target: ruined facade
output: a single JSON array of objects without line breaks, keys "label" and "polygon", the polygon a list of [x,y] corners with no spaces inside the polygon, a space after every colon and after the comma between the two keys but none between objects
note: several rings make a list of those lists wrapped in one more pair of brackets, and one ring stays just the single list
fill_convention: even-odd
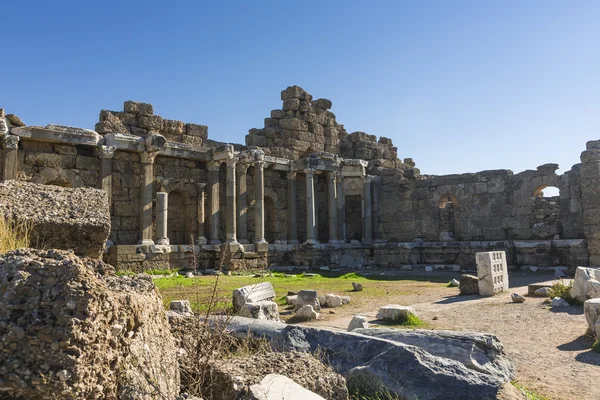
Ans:
[{"label": "ruined facade", "polygon": [[[589,142],[580,163],[561,175],[555,173],[559,165],[549,164],[516,174],[506,170],[443,176],[422,176],[411,158],[401,160],[390,139],[359,132],[348,133],[330,110],[333,104],[327,99],[316,99],[296,85],[281,92],[282,108],[271,111],[262,128],[249,130],[245,145],[224,144],[209,139],[207,126],[165,119],[155,114],[152,105],[127,101],[122,112],[102,110],[95,131],[56,125],[29,127],[8,118],[0,118],[0,177],[61,186],[102,188],[107,192],[111,207],[112,227],[106,259],[121,269],[142,270],[170,266],[189,267],[194,259],[200,268],[253,268],[267,265],[365,267],[412,268],[426,264],[448,269],[474,265],[474,254],[481,251],[506,250],[509,265],[574,266],[600,263],[600,188],[600,142]],[[543,197],[544,188],[558,187],[558,197]]]}]

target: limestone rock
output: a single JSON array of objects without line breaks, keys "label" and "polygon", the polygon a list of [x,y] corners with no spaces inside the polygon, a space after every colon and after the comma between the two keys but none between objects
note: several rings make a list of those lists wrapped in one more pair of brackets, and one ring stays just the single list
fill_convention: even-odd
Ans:
[{"label": "limestone rock", "polygon": [[[299,399],[311,399],[316,393],[320,399],[343,400],[348,400],[348,392],[345,379],[330,367],[315,357],[305,352],[291,351],[289,352],[275,352],[261,353],[245,358],[236,358],[235,362],[227,361],[217,361],[211,365],[210,376],[214,383],[211,387],[211,392],[206,393],[206,397],[215,400],[246,399],[294,399],[298,397],[284,397],[291,394],[287,391],[277,393],[279,397],[273,397],[280,387],[277,381],[272,381],[270,385],[265,385],[265,377],[274,374],[285,377],[299,386],[292,386],[304,396]],[[255,397],[263,394],[267,391],[267,397]],[[267,390],[271,385],[272,391]],[[262,390],[257,390],[260,386]]]},{"label": "limestone rock", "polygon": [[460,283],[458,280],[453,278],[450,282],[450,286],[453,287],[457,287],[461,284]]},{"label": "limestone rock", "polygon": [[319,300],[317,290],[302,290],[298,292],[296,303],[296,309],[298,310],[307,305],[311,305],[312,309],[319,312],[321,308]]},{"label": "limestone rock", "polygon": [[7,122],[5,118],[0,118],[0,135],[4,135],[8,133],[9,132],[9,128]]},{"label": "limestone rock", "polygon": [[460,294],[463,295],[470,295],[479,294],[478,278],[475,276],[467,274],[463,274],[460,278],[459,284]]},{"label": "limestone rock", "polygon": [[319,319],[319,313],[315,311],[311,305],[304,305],[296,311],[296,316],[298,319],[310,321],[309,320]]},{"label": "limestone rock", "polygon": [[362,291],[363,289],[363,285],[361,283],[353,282],[352,281],[353,290],[356,291]]},{"label": "limestone rock", "polygon": [[254,302],[264,301],[265,300],[270,301],[274,300],[276,295],[271,282],[267,281],[252,285],[249,285],[233,290],[233,304],[235,309],[241,308],[244,304]]},{"label": "limestone rock", "polygon": [[170,331],[161,298],[149,277],[116,277],[113,268],[97,260],[81,259],[68,251],[21,249],[0,255],[0,337],[0,343],[5,344],[0,362],[0,392],[9,398],[55,399],[58,393],[60,398],[175,398],[179,392],[179,370],[174,339]]},{"label": "limestone rock", "polygon": [[526,299],[525,297],[520,295],[517,293],[512,293],[511,295],[511,299],[513,303],[524,303]]},{"label": "limestone rock", "polygon": [[596,298],[584,301],[584,312],[588,326],[588,332],[596,335],[596,338],[600,338],[599,332],[598,331],[600,319],[600,298]]},{"label": "limestone rock", "polygon": [[13,127],[19,127],[26,126],[26,124],[17,116],[13,114],[6,114],[5,117],[6,121],[7,119]]},{"label": "limestone rock", "polygon": [[366,316],[357,315],[353,317],[348,326],[347,331],[351,332],[352,331],[356,329],[362,328],[367,329],[369,328],[368,319]]},{"label": "limestone rock", "polygon": [[411,315],[416,315],[414,308],[409,306],[393,305],[387,305],[380,308],[377,314],[377,319],[393,322],[396,321],[401,321],[407,319]]},{"label": "limestone rock", "polygon": [[419,399],[447,399],[449,393],[462,400],[494,400],[502,386],[514,378],[515,374],[514,366],[504,351],[502,344],[496,336],[487,334],[446,331],[381,329],[358,329],[351,332],[336,331],[321,328],[235,318],[227,326],[234,335],[246,336],[248,332],[255,337],[259,336],[267,338],[278,350],[299,350],[326,354],[331,366],[346,378],[349,389],[358,389],[362,393],[387,392],[400,398]]},{"label": "limestone rock", "polygon": [[571,290],[571,296],[576,299],[582,302],[588,299],[600,297],[600,268],[577,267],[574,280],[573,286]]},{"label": "limestone rock", "polygon": [[295,305],[297,300],[297,295],[289,295],[287,296],[286,297],[286,304],[291,305]]},{"label": "limestone rock", "polygon": [[551,300],[551,307],[568,307],[569,305],[569,303],[563,299],[558,297],[556,297]]},{"label": "limestone rock", "polygon": [[350,296],[341,296],[342,302],[342,304],[349,304],[351,300]]},{"label": "limestone rock", "polygon": [[325,400],[324,398],[304,388],[285,376],[277,374],[270,374],[265,376],[261,382],[250,387],[248,399],[255,400]]},{"label": "limestone rock", "polygon": [[264,320],[269,320],[280,321],[277,303],[271,301],[263,300],[265,301],[252,302],[244,304],[239,311],[238,315],[245,317]]},{"label": "limestone rock", "polygon": [[30,234],[32,243],[42,243],[46,248],[71,249],[78,255],[96,258],[101,258],[110,231],[111,221],[106,193],[102,190],[91,188],[67,188],[50,185],[40,185],[19,181],[10,181],[0,182],[0,214],[8,218],[33,224]]},{"label": "limestone rock", "polygon": [[175,301],[171,301],[169,308],[170,310],[181,314],[188,315],[193,315],[191,305],[189,300],[177,300]]},{"label": "limestone rock", "polygon": [[333,308],[340,307],[343,305],[341,296],[333,294],[328,294],[324,296],[325,298],[325,306]]},{"label": "limestone rock", "polygon": [[548,297],[551,290],[551,288],[547,287],[543,287],[536,289],[534,292],[534,296],[539,297]]}]

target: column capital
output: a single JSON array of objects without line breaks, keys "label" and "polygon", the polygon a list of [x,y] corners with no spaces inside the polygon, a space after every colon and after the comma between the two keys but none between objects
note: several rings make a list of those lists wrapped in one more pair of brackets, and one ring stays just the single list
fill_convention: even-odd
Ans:
[{"label": "column capital", "polygon": [[226,162],[227,167],[231,168],[235,168],[237,163],[238,163],[238,159],[234,157],[227,159]]},{"label": "column capital", "polygon": [[205,183],[196,183],[196,185],[198,192],[203,192],[207,184]]},{"label": "column capital", "polygon": [[98,147],[98,157],[101,159],[112,159],[114,156],[116,150],[116,146],[107,146],[103,145]]},{"label": "column capital", "polygon": [[265,161],[261,159],[262,160],[258,160],[254,162],[256,168],[258,168],[263,169],[265,164]]},{"label": "column capital", "polygon": [[222,162],[223,161],[217,161],[214,160],[207,162],[207,169],[212,172],[218,171],[220,170],[220,166]]},{"label": "column capital", "polygon": [[6,135],[2,137],[2,147],[5,149],[17,149],[20,138],[19,136],[13,135]]},{"label": "column capital", "polygon": [[314,168],[306,168],[308,169],[304,169],[303,172],[308,175],[312,175],[311,176],[315,174],[316,173],[316,169]]},{"label": "column capital", "polygon": [[375,176],[373,175],[366,175],[362,178],[364,178],[364,183],[370,184],[371,183],[375,181]]},{"label": "column capital", "polygon": [[288,180],[295,180],[297,176],[297,172],[294,170],[289,170],[287,176]]},{"label": "column capital", "polygon": [[240,162],[238,162],[237,165],[237,173],[241,175],[247,173],[249,166],[248,164]]},{"label": "column capital", "polygon": [[143,152],[141,153],[140,154],[140,162],[144,164],[153,164],[158,154],[158,152]]},{"label": "column capital", "polygon": [[334,181],[338,178],[337,177],[338,172],[336,171],[328,171],[327,174],[329,180]]}]

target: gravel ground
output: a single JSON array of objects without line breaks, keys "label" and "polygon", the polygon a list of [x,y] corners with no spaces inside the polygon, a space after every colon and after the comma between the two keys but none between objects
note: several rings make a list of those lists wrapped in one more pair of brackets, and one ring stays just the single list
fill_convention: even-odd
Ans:
[{"label": "gravel ground", "polygon": [[[517,273],[511,276],[511,288],[509,293],[483,299],[476,296],[457,296],[457,288],[427,287],[420,294],[395,295],[391,293],[385,302],[413,305],[421,318],[432,328],[484,332],[497,334],[517,366],[517,381],[530,390],[549,399],[572,400],[600,400],[600,386],[592,383],[600,381],[600,354],[591,351],[592,339],[584,336],[587,327],[582,307],[570,306],[553,312],[540,298],[528,298],[524,304],[513,304],[510,299],[510,292],[527,293],[527,284],[552,279],[550,275]],[[381,299],[374,298],[372,303],[364,302],[359,307],[336,309],[336,314],[330,314],[324,309],[324,320],[314,323],[344,329],[354,314],[361,314],[374,318],[379,306],[383,305]]]}]

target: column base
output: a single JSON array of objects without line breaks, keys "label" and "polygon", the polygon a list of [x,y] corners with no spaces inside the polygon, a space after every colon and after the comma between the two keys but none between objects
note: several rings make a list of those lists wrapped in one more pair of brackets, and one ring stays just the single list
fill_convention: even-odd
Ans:
[{"label": "column base", "polygon": [[227,239],[225,243],[228,244],[238,244],[240,243],[236,240],[238,239],[232,238],[234,239]]},{"label": "column base", "polygon": [[206,245],[208,242],[206,238],[207,237],[201,236],[196,239],[196,244],[199,245]]},{"label": "column base", "polygon": [[161,238],[157,240],[156,244],[159,245],[170,245],[170,242],[168,238]]},{"label": "column base", "polygon": [[155,244],[153,240],[149,239],[143,239],[138,242],[138,245],[153,245]]},{"label": "column base", "polygon": [[257,244],[268,244],[268,242],[263,238],[264,239],[255,240],[254,243]]},{"label": "column base", "polygon": [[330,244],[334,244],[334,245],[338,244],[337,245],[345,243],[344,242],[344,241],[336,239],[332,239],[327,242]]},{"label": "column base", "polygon": [[246,239],[238,239],[238,242],[241,244],[249,244],[249,241]]},{"label": "column base", "polygon": [[210,241],[209,239],[209,244],[213,245],[217,245],[221,244],[221,241],[217,239],[211,239]]},{"label": "column base", "polygon": [[317,240],[313,239],[308,239],[303,243],[308,244],[312,244],[312,245],[316,244],[320,244],[321,243]]},{"label": "column base", "polygon": [[373,240],[371,239],[362,239],[361,242],[362,245],[371,245],[373,244]]},{"label": "column base", "polygon": [[288,239],[287,244],[291,244],[295,245],[300,243],[299,242],[298,240],[289,240]]}]

